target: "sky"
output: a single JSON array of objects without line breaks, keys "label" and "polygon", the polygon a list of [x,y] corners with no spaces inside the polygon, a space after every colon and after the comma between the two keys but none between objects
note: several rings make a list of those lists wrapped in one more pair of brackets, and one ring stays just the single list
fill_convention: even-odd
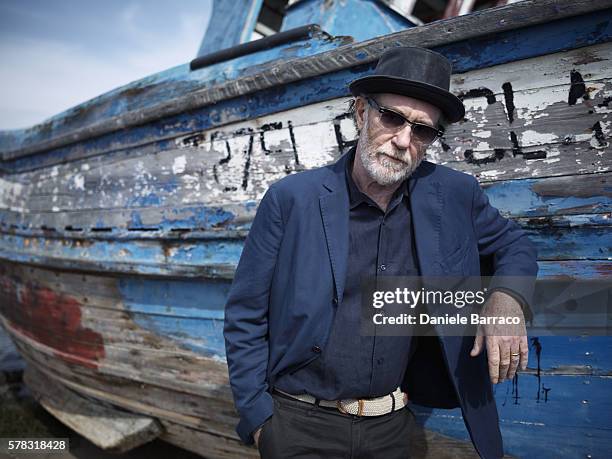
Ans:
[{"label": "sky", "polygon": [[69,108],[115,88],[157,72],[191,61],[196,55],[207,26],[212,7],[212,0],[46,0],[0,0],[0,130],[30,127]]}]

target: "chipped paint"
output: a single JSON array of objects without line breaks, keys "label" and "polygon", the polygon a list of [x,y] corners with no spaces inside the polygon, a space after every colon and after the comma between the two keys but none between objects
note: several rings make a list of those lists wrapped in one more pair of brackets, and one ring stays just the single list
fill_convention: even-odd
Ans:
[{"label": "chipped paint", "polygon": [[490,138],[491,136],[491,131],[489,130],[485,130],[483,131],[474,131],[473,134],[475,137],[484,138]]},{"label": "chipped paint", "polygon": [[172,166],[172,172],[175,174],[180,174],[184,172],[185,170],[186,163],[186,159],[184,155],[178,157],[175,157]]},{"label": "chipped paint", "polygon": [[545,133],[537,132],[533,130],[525,130],[522,134],[521,139],[521,143],[523,146],[530,145],[540,145],[544,144],[553,143],[558,140],[559,136],[555,134],[551,133]]},{"label": "chipped paint", "polygon": [[84,183],[84,178],[82,175],[78,174],[74,176],[74,183],[75,189],[79,190],[85,190]]},{"label": "chipped paint", "polygon": [[90,329],[83,327],[81,319],[81,310],[82,306],[76,299],[45,287],[30,283],[21,283],[19,279],[9,275],[1,265],[0,267],[0,312],[4,318],[8,320],[12,328],[44,345],[49,346],[58,358],[93,369],[97,368],[99,361],[105,357],[104,343],[101,335]]}]

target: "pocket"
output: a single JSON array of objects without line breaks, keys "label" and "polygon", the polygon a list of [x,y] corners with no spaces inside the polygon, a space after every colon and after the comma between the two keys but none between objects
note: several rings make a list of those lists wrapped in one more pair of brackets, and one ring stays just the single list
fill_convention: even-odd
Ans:
[{"label": "pocket", "polygon": [[463,254],[467,248],[467,244],[464,242],[457,245],[450,251],[446,254],[443,255],[444,257],[447,261],[460,259]]},{"label": "pocket", "polygon": [[412,410],[410,409],[408,405],[405,405],[403,409],[404,410],[406,415],[410,417],[412,420],[412,421],[416,423],[416,416]]},{"label": "pocket", "polygon": [[259,439],[257,446],[261,456],[262,450],[262,445],[264,444],[265,440],[265,433],[267,430],[268,426],[271,422],[273,415],[265,421],[261,428]]},{"label": "pocket", "polygon": [[463,272],[464,260],[469,247],[466,239],[460,244],[447,253],[442,255],[443,259],[443,263],[446,265],[448,274],[459,273]]}]

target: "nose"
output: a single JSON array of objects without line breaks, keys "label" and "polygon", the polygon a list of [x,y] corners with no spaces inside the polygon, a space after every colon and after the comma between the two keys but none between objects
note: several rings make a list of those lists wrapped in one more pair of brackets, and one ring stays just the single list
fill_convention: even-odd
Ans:
[{"label": "nose", "polygon": [[406,150],[410,145],[412,137],[412,128],[410,125],[406,125],[398,132],[397,132],[393,138],[393,142],[398,149]]}]

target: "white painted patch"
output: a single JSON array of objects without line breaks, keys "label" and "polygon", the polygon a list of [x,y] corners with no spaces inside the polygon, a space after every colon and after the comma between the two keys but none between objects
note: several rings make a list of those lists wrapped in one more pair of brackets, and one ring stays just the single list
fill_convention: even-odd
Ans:
[{"label": "white painted patch", "polygon": [[491,136],[491,132],[490,130],[487,130],[483,131],[477,131],[473,132],[473,134],[475,137],[484,138],[490,138]]},{"label": "white painted patch", "polygon": [[483,171],[480,175],[483,177],[490,178],[494,178],[504,174],[506,172],[504,171],[495,170],[492,170],[488,171]]},{"label": "white painted patch", "polygon": [[[591,81],[596,80],[602,68],[609,66],[609,62],[612,58],[612,50],[607,42],[603,44],[546,55],[481,69],[464,74],[453,76],[451,83],[451,89],[454,93],[458,89],[465,91],[486,87],[492,90],[496,95],[498,101],[504,99],[500,89],[504,83],[511,82],[514,91],[532,88],[541,88],[549,85],[551,81],[569,82],[570,69],[578,68],[589,86],[593,85]],[[585,59],[586,53],[593,58]]]},{"label": "white painted patch", "polygon": [[475,146],[475,150],[478,151],[482,151],[491,150],[489,143],[485,142],[477,142],[479,143]]},{"label": "white painted patch", "polygon": [[76,189],[84,190],[84,177],[80,174],[78,174],[74,176],[74,184]]},{"label": "white painted patch", "polygon": [[174,174],[179,174],[185,171],[186,163],[186,159],[185,154],[181,156],[175,158],[172,166],[172,170]]},{"label": "white painted patch", "polygon": [[527,130],[522,133],[521,138],[521,146],[540,145],[553,143],[559,139],[558,135],[551,133],[542,133],[532,130]]}]

